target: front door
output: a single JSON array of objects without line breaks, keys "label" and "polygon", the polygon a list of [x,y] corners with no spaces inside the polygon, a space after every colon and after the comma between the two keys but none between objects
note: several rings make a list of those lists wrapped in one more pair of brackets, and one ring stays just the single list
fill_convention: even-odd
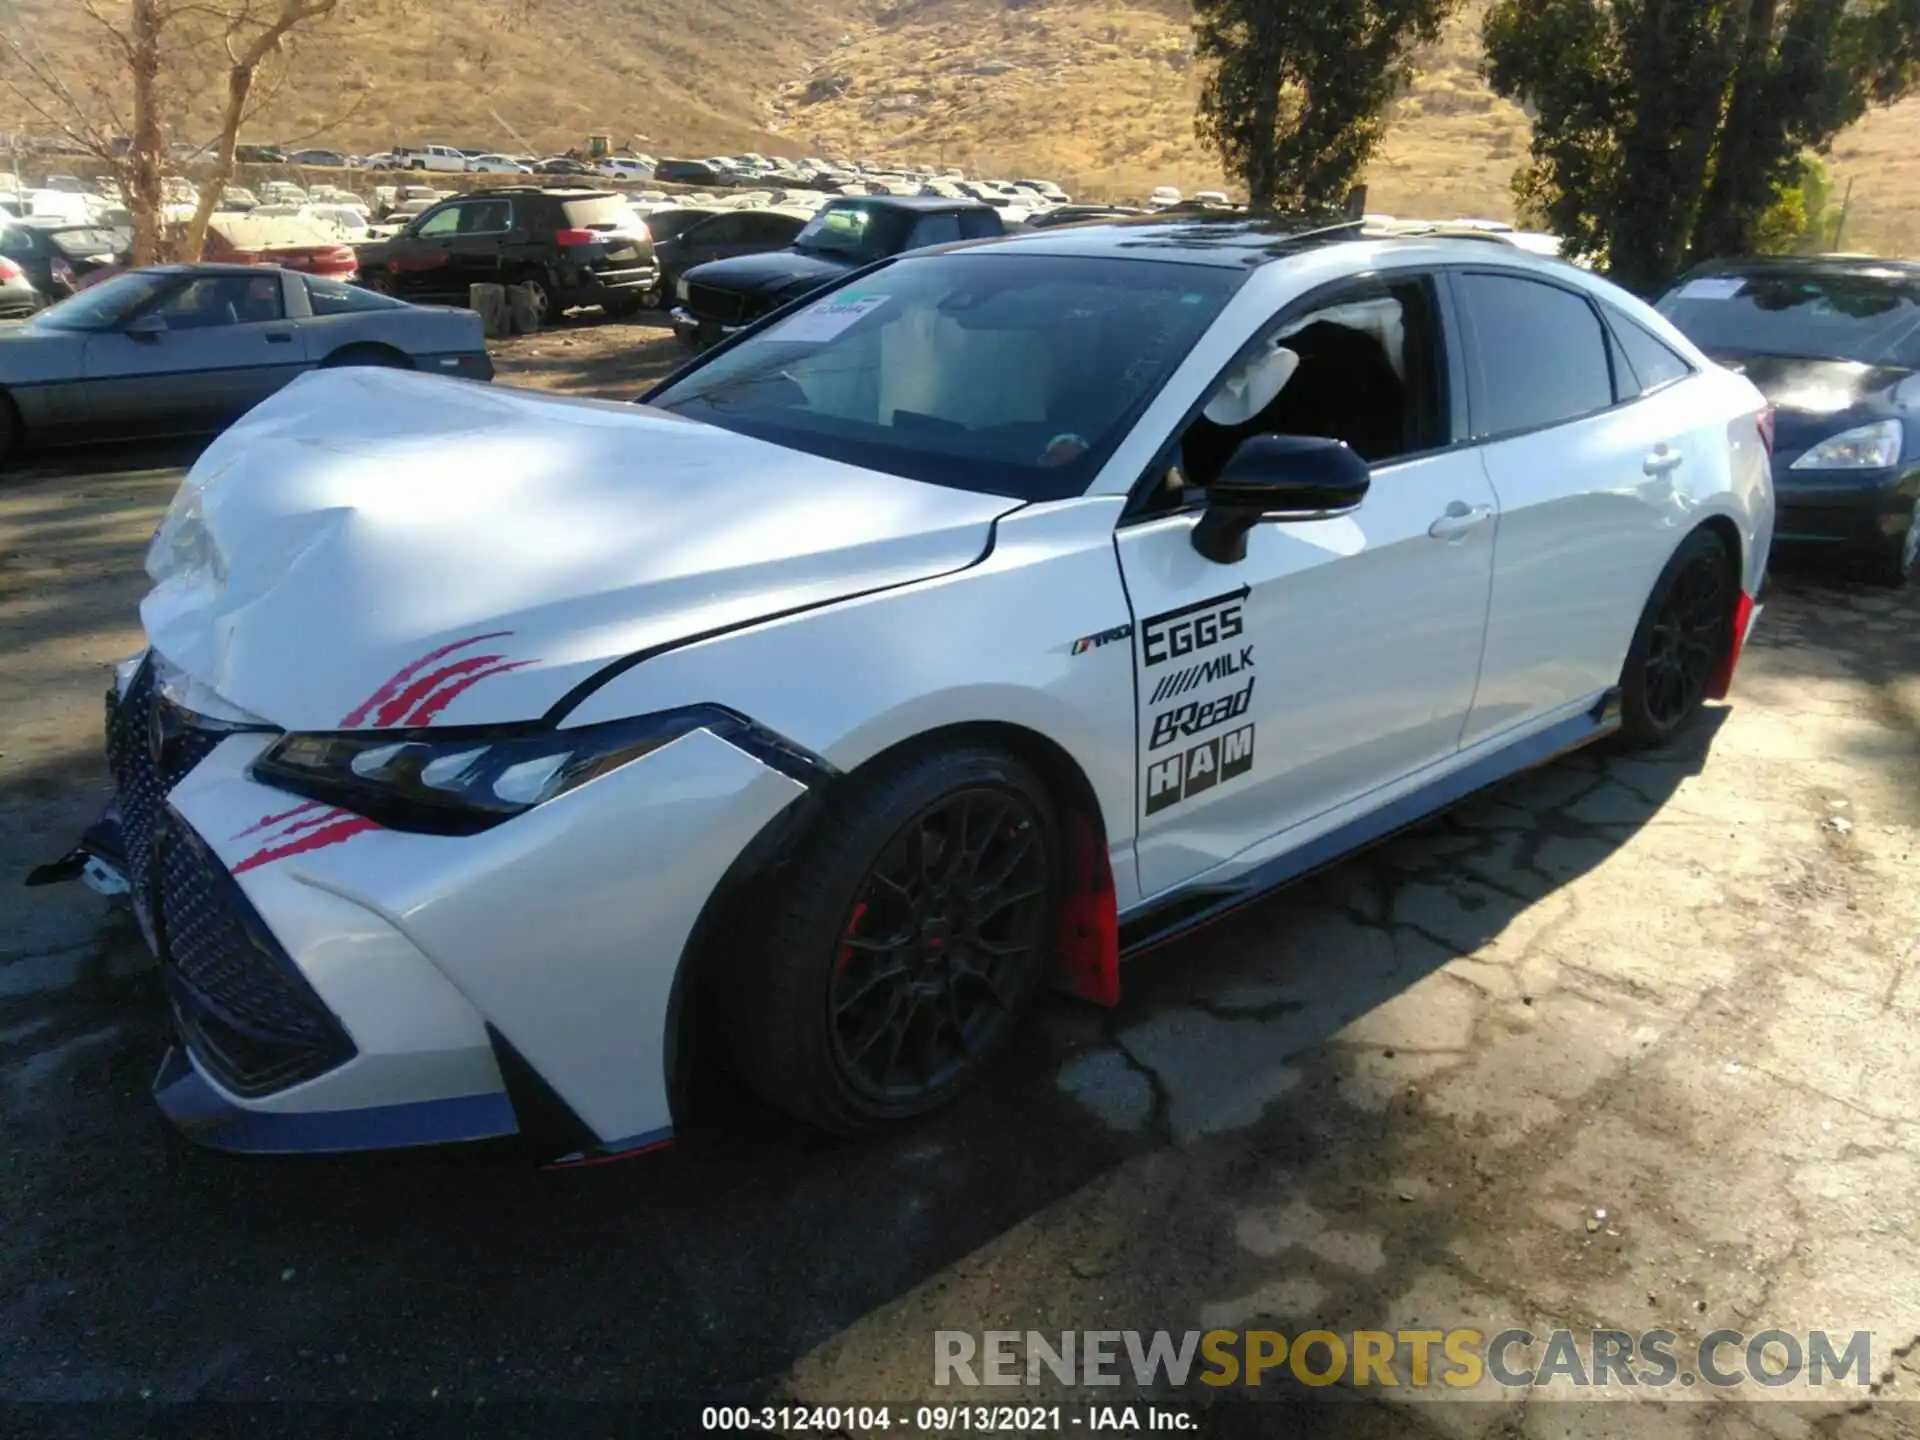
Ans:
[{"label": "front door", "polygon": [[154,333],[105,332],[88,337],[84,361],[87,400],[93,423],[135,430],[184,433],[221,427],[288,383],[306,367],[307,359],[298,326],[286,318],[281,273],[264,267],[252,273],[213,273],[190,278],[158,305],[140,313],[158,315],[166,327]]},{"label": "front door", "polygon": [[[1156,501],[1116,537],[1134,617],[1139,765],[1137,857],[1143,895],[1151,896],[1193,879],[1252,846],[1455,754],[1474,697],[1485,630],[1497,516],[1493,493],[1477,454],[1452,447],[1456,408],[1432,281],[1418,276],[1316,298],[1255,343],[1261,369],[1284,349],[1280,392],[1254,394],[1251,418],[1233,410],[1248,394],[1246,362],[1182,439]],[[1201,556],[1191,544],[1207,483],[1247,435],[1327,435],[1346,441],[1374,466],[1371,490],[1358,510],[1342,517],[1255,526],[1240,561],[1224,565]]]}]

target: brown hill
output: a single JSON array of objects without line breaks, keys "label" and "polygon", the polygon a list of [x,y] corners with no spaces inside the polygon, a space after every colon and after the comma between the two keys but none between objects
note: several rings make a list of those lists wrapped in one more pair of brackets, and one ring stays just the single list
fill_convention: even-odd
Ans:
[{"label": "brown hill", "polygon": [[[282,91],[251,128],[257,138],[287,138],[324,128],[327,143],[360,150],[431,139],[458,144],[559,149],[601,132],[656,152],[832,154],[960,165],[975,173],[1047,176],[1090,196],[1136,196],[1161,183],[1192,190],[1224,183],[1192,131],[1197,78],[1189,59],[1185,0],[384,0],[357,0],[344,18],[300,43]],[[1427,55],[1369,177],[1371,207],[1406,214],[1510,215],[1509,178],[1527,150],[1526,115],[1492,94],[1479,74],[1478,22],[1486,0],[1474,0]],[[1854,185],[1845,244],[1920,251],[1920,99],[1871,117],[1837,143],[1831,163],[1839,186]],[[78,0],[13,0],[23,31],[76,74],[99,73]],[[183,135],[203,139],[214,107],[212,91],[188,98]],[[0,128],[37,128],[1,93]],[[329,126],[361,83],[368,100],[349,120]]]}]

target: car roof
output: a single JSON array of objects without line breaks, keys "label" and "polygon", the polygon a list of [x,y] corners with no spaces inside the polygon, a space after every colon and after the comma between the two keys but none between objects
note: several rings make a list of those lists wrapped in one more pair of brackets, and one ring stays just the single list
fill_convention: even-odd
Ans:
[{"label": "car roof", "polygon": [[846,201],[909,210],[943,211],[961,208],[985,208],[984,203],[968,197],[960,198],[938,196],[882,194],[882,195],[833,196],[831,203]]},{"label": "car roof", "polygon": [[1097,221],[1018,231],[1000,239],[977,243],[1036,254],[1141,258],[1215,267],[1255,267],[1337,244],[1419,244],[1434,247],[1438,259],[1543,265],[1558,274],[1572,267],[1559,260],[1548,260],[1510,244],[1507,237],[1482,230],[1450,229],[1443,225],[1414,227],[1380,226],[1329,214],[1248,216],[1236,210]]},{"label": "car roof", "polygon": [[1761,256],[1709,262],[1689,271],[1683,280],[1715,275],[1767,274],[1772,275],[1797,274],[1907,280],[1920,279],[1920,261],[1886,258],[1861,254],[1829,254],[1805,256]]},{"label": "car roof", "polygon": [[210,276],[223,275],[246,276],[258,276],[264,273],[280,274],[285,272],[279,266],[213,262],[186,262],[140,267],[134,273],[143,273],[173,275],[177,274]]}]

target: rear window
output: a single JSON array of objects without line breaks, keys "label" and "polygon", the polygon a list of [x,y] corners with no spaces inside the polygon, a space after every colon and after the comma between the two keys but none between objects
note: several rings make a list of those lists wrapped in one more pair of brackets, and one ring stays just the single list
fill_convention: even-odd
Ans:
[{"label": "rear window", "polygon": [[404,303],[376,293],[324,277],[308,276],[304,279],[312,315],[324,317],[383,310],[393,310],[407,308]]},{"label": "rear window", "polygon": [[114,253],[118,247],[118,239],[114,231],[103,229],[75,229],[56,231],[48,237],[54,247],[69,256],[92,256]]},{"label": "rear window", "polygon": [[1920,367],[1920,281],[1889,274],[1758,274],[1698,277],[1684,282],[1660,300],[1657,308],[1700,348],[1721,355],[1768,355]]},{"label": "rear window", "polygon": [[605,195],[564,201],[561,208],[567,225],[572,228],[614,231],[632,231],[643,228],[643,222],[626,198],[614,195]]}]

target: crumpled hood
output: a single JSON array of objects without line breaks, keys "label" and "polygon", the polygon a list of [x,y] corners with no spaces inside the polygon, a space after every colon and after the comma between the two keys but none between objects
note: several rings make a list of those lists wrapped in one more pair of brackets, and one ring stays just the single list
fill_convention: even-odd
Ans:
[{"label": "crumpled hood", "polygon": [[395,371],[344,369],[307,375],[252,411],[203,453],[163,523],[142,618],[151,643],[168,661],[230,705],[289,730],[483,724],[534,719],[612,660],[738,624],[968,567],[988,549],[993,520],[1018,502],[869,472],[633,405],[573,400]]}]

